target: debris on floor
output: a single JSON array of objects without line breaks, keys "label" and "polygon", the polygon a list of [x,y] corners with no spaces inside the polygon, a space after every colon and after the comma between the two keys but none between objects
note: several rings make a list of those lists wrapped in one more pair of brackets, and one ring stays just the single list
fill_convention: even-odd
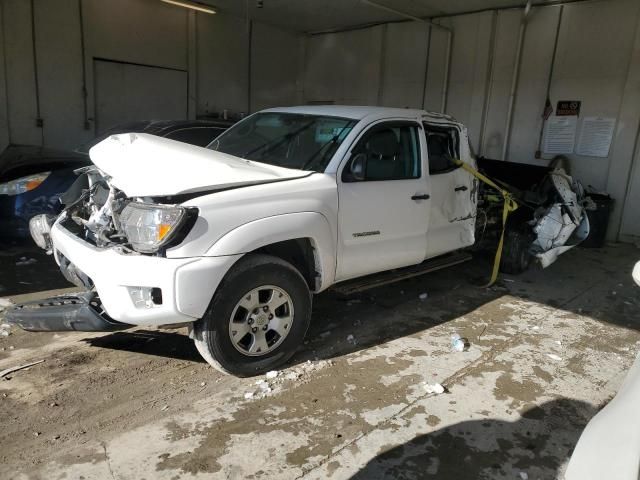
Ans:
[{"label": "debris on floor", "polygon": [[421,293],[419,296],[419,299],[422,301],[426,301],[428,299],[428,295],[425,291],[425,293]]},{"label": "debris on floor", "polygon": [[2,378],[11,373],[21,370],[26,369],[33,366],[44,362],[46,360],[41,360],[37,361],[22,365],[8,368],[4,370],[0,371],[0,378]]},{"label": "debris on floor", "polygon": [[351,334],[349,334],[346,339],[349,344],[355,345],[357,343],[355,337]]},{"label": "debris on floor", "polygon": [[548,358],[549,358],[555,361],[561,361],[562,359],[561,357],[555,354],[547,354]]},{"label": "debris on floor", "polygon": [[453,351],[460,352],[467,351],[470,347],[470,342],[466,337],[462,337],[457,333],[451,336],[451,347]]},{"label": "debris on floor", "polygon": [[37,260],[34,258],[21,257],[15,264],[17,266],[25,266],[37,263]]},{"label": "debris on floor", "polygon": [[436,384],[425,384],[424,387],[425,391],[429,394],[436,394],[438,395],[444,393],[446,390],[444,386],[438,383],[434,383]]},{"label": "debris on floor", "polygon": [[9,299],[4,298],[0,298],[0,312],[7,308],[8,308],[14,305],[13,304]]},{"label": "debris on floor", "polygon": [[278,378],[279,373],[278,371],[270,371],[266,373],[266,378],[269,379],[275,379],[277,376]]}]

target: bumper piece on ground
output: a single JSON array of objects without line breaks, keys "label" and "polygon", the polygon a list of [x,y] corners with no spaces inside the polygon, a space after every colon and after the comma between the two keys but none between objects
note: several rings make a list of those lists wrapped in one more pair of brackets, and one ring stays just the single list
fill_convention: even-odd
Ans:
[{"label": "bumper piece on ground", "polygon": [[85,292],[77,294],[52,297],[44,300],[34,301],[16,305],[6,313],[6,320],[10,323],[15,324],[28,331],[81,331],[90,332],[123,330],[133,327],[131,325],[115,321],[108,317],[101,307],[100,302],[95,292]]}]

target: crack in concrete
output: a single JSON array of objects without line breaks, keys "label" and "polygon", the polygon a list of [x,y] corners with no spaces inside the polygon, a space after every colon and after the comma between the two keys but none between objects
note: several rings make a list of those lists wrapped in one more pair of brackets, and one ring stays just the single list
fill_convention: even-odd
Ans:
[{"label": "crack in concrete", "polygon": [[[521,336],[523,332],[518,332],[514,336],[495,345],[489,350],[482,353],[480,357],[466,366],[455,372],[443,381],[443,385],[448,388],[448,384],[458,383],[463,378],[470,374],[475,370],[479,369],[481,365],[494,360],[499,354],[503,353],[515,343]],[[302,474],[296,477],[295,480],[299,480],[321,467],[331,460],[345,449],[350,447],[373,432],[390,424],[396,419],[415,406],[418,402],[431,397],[437,396],[437,394],[429,394],[427,393],[417,398],[399,411],[385,420],[367,430],[360,435],[349,442],[308,470],[304,470]]]},{"label": "crack in concrete", "polygon": [[115,480],[117,480],[111,466],[110,458],[107,451],[106,442],[102,441],[101,444],[103,448],[104,453],[107,466],[109,472],[111,477]]}]

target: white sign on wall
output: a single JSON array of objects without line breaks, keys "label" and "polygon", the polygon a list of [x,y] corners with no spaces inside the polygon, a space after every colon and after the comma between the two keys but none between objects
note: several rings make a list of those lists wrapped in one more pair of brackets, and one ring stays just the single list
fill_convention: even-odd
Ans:
[{"label": "white sign on wall", "polygon": [[581,127],[578,143],[576,147],[576,153],[580,155],[598,157],[608,157],[610,148],[612,142],[616,119],[608,117],[585,117]]},{"label": "white sign on wall", "polygon": [[545,124],[543,150],[545,154],[568,154],[573,153],[577,127],[577,116],[551,116]]}]

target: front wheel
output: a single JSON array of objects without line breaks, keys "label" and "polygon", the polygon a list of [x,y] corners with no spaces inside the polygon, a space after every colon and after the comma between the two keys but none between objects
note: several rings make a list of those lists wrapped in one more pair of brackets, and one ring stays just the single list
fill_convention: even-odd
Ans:
[{"label": "front wheel", "polygon": [[303,340],[310,322],[311,312],[311,293],[302,275],[290,264],[276,257],[265,255],[247,255],[238,261],[229,272],[218,289],[204,317],[194,324],[194,340],[198,350],[205,360],[220,371],[240,376],[252,376],[280,367],[289,360]]}]

